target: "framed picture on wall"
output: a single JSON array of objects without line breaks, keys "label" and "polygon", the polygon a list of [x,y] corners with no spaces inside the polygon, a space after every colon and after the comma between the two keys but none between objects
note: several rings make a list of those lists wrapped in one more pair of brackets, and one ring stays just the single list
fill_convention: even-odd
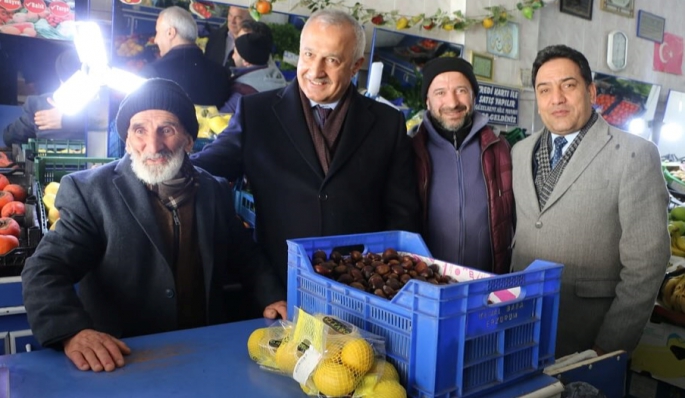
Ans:
[{"label": "framed picture on wall", "polygon": [[472,52],[471,65],[472,63],[474,75],[478,78],[489,80],[492,80],[493,76],[494,64],[494,58],[490,55]]},{"label": "framed picture on wall", "polygon": [[640,10],[639,9],[638,16],[637,31],[636,35],[641,38],[660,43],[662,43],[664,39],[665,25],[665,18]]},{"label": "framed picture on wall", "polygon": [[601,0],[600,7],[601,10],[613,13],[630,18],[634,18],[634,0]]},{"label": "framed picture on wall", "polygon": [[592,20],[593,0],[560,0],[560,12],[565,13],[572,15],[585,19]]}]

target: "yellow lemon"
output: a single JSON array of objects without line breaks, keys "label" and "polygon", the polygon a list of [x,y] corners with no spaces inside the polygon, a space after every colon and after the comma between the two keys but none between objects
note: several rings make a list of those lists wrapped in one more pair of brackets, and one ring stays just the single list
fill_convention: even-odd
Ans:
[{"label": "yellow lemon", "polygon": [[279,370],[289,375],[292,375],[296,364],[299,359],[301,355],[297,348],[297,344],[291,341],[281,343],[276,351],[274,361]]},{"label": "yellow lemon", "polygon": [[53,181],[49,183],[48,184],[45,188],[44,193],[47,194],[51,194],[56,195],[58,191],[60,185],[59,182]]},{"label": "yellow lemon", "polygon": [[407,398],[406,390],[398,382],[394,381],[387,381],[379,381],[376,385],[371,393],[365,396],[365,398]]},{"label": "yellow lemon", "polygon": [[260,328],[252,332],[248,339],[247,346],[249,355],[252,360],[259,363],[262,355],[261,343],[267,333],[267,328]]},{"label": "yellow lemon", "polygon": [[43,196],[42,200],[46,208],[50,209],[54,207],[54,204],[56,196],[55,194],[47,194]]},{"label": "yellow lemon", "polygon": [[344,365],[329,361],[322,361],[315,371],[312,379],[316,388],[325,395],[333,397],[345,396],[353,391],[358,379],[352,371]]},{"label": "yellow lemon", "polygon": [[342,363],[346,365],[360,376],[365,374],[370,370],[374,363],[374,352],[372,346],[367,341],[362,338],[356,338],[346,342],[341,351],[340,356]]},{"label": "yellow lemon", "polygon": [[48,221],[52,224],[56,223],[56,222],[60,217],[59,211],[57,208],[53,207],[49,209],[48,214]]},{"label": "yellow lemon", "polygon": [[372,369],[368,372],[371,373],[378,374],[379,378],[379,382],[386,380],[399,382],[399,376],[398,372],[394,366],[390,363],[384,360],[377,360]]},{"label": "yellow lemon", "polygon": [[49,230],[51,231],[55,230],[57,223],[60,220],[58,219],[50,226]]},{"label": "yellow lemon", "polygon": [[399,30],[404,29],[408,27],[409,21],[406,17],[402,17],[398,19],[396,23],[396,29]]},{"label": "yellow lemon", "polygon": [[494,26],[494,22],[492,18],[488,17],[489,18],[485,18],[482,22],[482,25],[485,29],[489,29],[493,27]]}]

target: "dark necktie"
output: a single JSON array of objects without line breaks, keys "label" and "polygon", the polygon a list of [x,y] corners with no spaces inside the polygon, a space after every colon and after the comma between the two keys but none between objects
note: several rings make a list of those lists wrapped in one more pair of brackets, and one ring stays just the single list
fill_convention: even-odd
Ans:
[{"label": "dark necktie", "polygon": [[568,142],[566,138],[562,136],[563,137],[558,137],[554,139],[554,148],[555,148],[553,156],[551,160],[551,168],[554,169],[557,164],[562,157],[563,156],[563,152],[562,151],[564,147],[567,143]]},{"label": "dark necktie", "polygon": [[330,114],[333,110],[332,108],[323,107],[319,105],[318,105],[314,107],[318,115],[318,118],[319,126],[322,130],[325,125],[327,119]]}]

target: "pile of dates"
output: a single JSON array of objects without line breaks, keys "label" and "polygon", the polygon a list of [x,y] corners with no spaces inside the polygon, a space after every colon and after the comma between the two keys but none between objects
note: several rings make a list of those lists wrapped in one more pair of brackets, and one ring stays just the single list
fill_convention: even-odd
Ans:
[{"label": "pile of dates", "polygon": [[435,264],[430,265],[409,255],[399,255],[395,249],[388,248],[382,254],[372,253],[363,254],[358,251],[352,251],[349,256],[342,256],[338,251],[332,251],[329,257],[324,251],[319,250],[313,254],[312,263],[316,272],[321,275],[360,290],[391,300],[401,288],[412,279],[439,285],[458,283],[454,279],[440,274],[439,267]]}]

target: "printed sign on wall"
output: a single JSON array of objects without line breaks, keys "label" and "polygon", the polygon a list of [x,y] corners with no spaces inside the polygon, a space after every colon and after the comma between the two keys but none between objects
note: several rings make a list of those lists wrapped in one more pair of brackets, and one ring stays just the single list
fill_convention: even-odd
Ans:
[{"label": "printed sign on wall", "polygon": [[518,104],[520,91],[515,89],[492,85],[479,83],[479,94],[476,100],[475,109],[489,117],[491,123],[502,125],[518,125]]},{"label": "printed sign on wall", "polygon": [[53,1],[37,0],[0,0],[0,33],[60,40],[73,40],[75,27],[74,23],[75,15],[73,7],[65,2],[57,0]]}]

